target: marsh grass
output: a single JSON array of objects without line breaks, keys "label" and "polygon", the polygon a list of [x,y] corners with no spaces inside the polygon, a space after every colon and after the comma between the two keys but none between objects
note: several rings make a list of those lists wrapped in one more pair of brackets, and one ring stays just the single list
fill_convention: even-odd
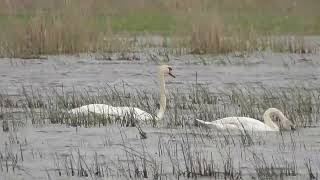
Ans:
[{"label": "marsh grass", "polygon": [[[168,95],[168,105],[164,125],[171,127],[186,127],[193,124],[194,119],[197,118],[209,121],[229,116],[246,116],[258,119],[262,119],[263,112],[270,107],[275,107],[282,110],[287,117],[299,127],[304,127],[311,126],[318,122],[320,111],[318,102],[320,102],[319,98],[320,90],[316,88],[310,89],[303,87],[273,88],[262,87],[264,86],[254,88],[235,86],[223,91],[216,89],[211,90],[205,85],[193,85],[183,91],[180,90],[172,91]],[[4,95],[0,96],[1,108],[1,113],[7,117],[17,110],[24,112],[31,118],[33,124],[52,122],[53,123],[66,124],[73,126],[104,126],[108,124],[116,122],[124,126],[135,126],[137,125],[133,115],[128,114],[128,116],[121,118],[104,115],[90,114],[86,115],[82,114],[70,115],[67,111],[74,108],[89,104],[103,104],[106,102],[111,105],[116,106],[128,106],[137,107],[151,114],[156,114],[159,104],[159,98],[157,93],[153,92],[134,89],[127,91],[127,87],[124,83],[123,86],[109,86],[93,89],[85,89],[78,91],[73,90],[65,91],[63,87],[39,90],[35,90],[31,87],[22,87],[22,96],[18,98]],[[148,122],[154,125],[155,122]],[[250,140],[245,138],[244,140]]]},{"label": "marsh grass", "polygon": [[[112,177],[123,177],[129,179],[133,179],[150,178],[154,179],[183,178],[190,178],[209,177],[215,179],[241,179],[241,172],[234,164],[230,154],[224,155],[221,151],[221,157],[209,153],[209,158],[206,151],[194,149],[195,147],[191,142],[195,142],[197,140],[184,133],[179,139],[183,140],[177,142],[172,139],[161,139],[158,143],[158,150],[162,149],[162,153],[157,157],[150,153],[147,144],[142,140],[140,144],[141,148],[134,147],[129,143],[124,141],[118,145],[124,155],[118,158],[114,158],[98,155],[97,153],[89,154],[77,150],[73,151],[69,154],[59,154],[57,153],[53,155],[54,167],[54,173],[60,176],[91,177],[91,178]],[[218,163],[218,158],[223,158],[225,159],[222,164]],[[168,159],[171,163],[167,164]]]},{"label": "marsh grass", "polygon": [[[24,154],[22,146],[28,145],[27,144],[27,142],[21,142],[15,132],[10,132],[10,135],[9,135],[7,140],[9,140],[4,143],[4,148],[0,150],[0,172],[5,172],[9,173],[10,172],[14,173],[20,169],[22,167],[24,159]],[[18,145],[18,147],[16,150],[15,145]]]},{"label": "marsh grass", "polygon": [[[100,154],[96,152],[86,152],[85,150],[73,149],[69,153],[61,152],[56,152],[52,154],[52,158],[49,160],[47,156],[50,155],[40,151],[26,150],[22,149],[17,137],[6,145],[3,152],[0,151],[0,172],[5,172],[13,174],[18,173],[20,169],[24,169],[23,154],[32,154],[34,161],[38,158],[45,159],[47,164],[51,159],[53,167],[46,170],[47,176],[58,177],[80,177],[93,179],[106,178],[115,178],[138,179],[146,178],[155,179],[167,179],[172,178],[179,179],[188,178],[192,179],[197,178],[224,179],[241,179],[251,177],[259,177],[259,179],[282,179],[298,175],[296,162],[290,160],[282,159],[282,155],[278,158],[274,158],[271,164],[264,160],[263,155],[252,154],[253,160],[250,160],[258,174],[249,176],[242,173],[236,162],[235,157],[231,152],[235,149],[239,148],[239,144],[232,146],[227,145],[222,141],[215,141],[221,138],[214,134],[205,138],[201,138],[198,134],[193,134],[194,129],[189,128],[178,134],[170,134],[166,136],[159,137],[157,149],[148,145],[143,139],[137,146],[136,142],[128,142],[125,135],[121,135],[122,139],[122,143],[110,144],[110,148],[119,150],[120,156],[112,155],[114,156]],[[311,161],[305,160],[306,170],[309,174],[311,179],[317,176]],[[244,153],[249,150],[250,154],[254,150],[249,147],[236,150]],[[211,144],[218,146],[217,150],[211,146],[206,148],[201,145]],[[18,151],[13,147],[18,144]],[[23,148],[28,145],[22,143]],[[161,153],[154,154],[154,150]],[[232,135],[227,138],[235,138]],[[258,151],[253,152],[260,153]]]},{"label": "marsh grass", "polygon": [[242,29],[231,30],[235,32],[227,32],[229,31],[226,25],[220,22],[213,23],[201,22],[199,23],[194,23],[192,27],[190,43],[191,53],[196,54],[222,54],[242,52],[251,53],[258,51],[263,51],[282,52],[303,54],[308,53],[317,53],[319,47],[315,44],[310,42],[306,42],[303,36],[279,36],[267,35],[259,34],[255,29],[251,28],[247,30],[240,30]]},{"label": "marsh grass", "polygon": [[309,158],[308,160],[305,160],[305,165],[307,169],[308,173],[310,179],[318,179],[319,176],[317,172],[316,174],[313,170],[313,167],[312,162]]},{"label": "marsh grass", "polygon": [[291,162],[286,161],[288,160],[282,160],[284,159],[277,160],[273,159],[273,162],[270,164],[267,163],[263,156],[262,157],[257,155],[258,154],[253,154],[253,157],[254,161],[253,161],[256,172],[260,179],[282,179],[287,176],[296,176],[298,175],[298,171],[296,162],[294,160]]}]

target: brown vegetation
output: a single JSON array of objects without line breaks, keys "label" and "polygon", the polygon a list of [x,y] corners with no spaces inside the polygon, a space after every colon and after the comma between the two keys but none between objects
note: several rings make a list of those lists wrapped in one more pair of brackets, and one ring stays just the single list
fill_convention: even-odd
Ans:
[{"label": "brown vegetation", "polygon": [[[108,51],[120,51],[131,46],[127,41],[119,40],[112,37],[124,33],[130,36],[137,34],[163,34],[170,37],[178,36],[189,40],[186,45],[186,41],[176,42],[175,46],[189,47],[193,53],[225,53],[237,51],[260,50],[268,49],[293,52],[312,51],[305,50],[306,44],[301,40],[294,42],[301,45],[289,45],[278,40],[270,41],[260,37],[267,37],[287,34],[294,35],[317,34],[320,29],[318,22],[320,15],[314,7],[319,7],[319,1],[309,0],[303,2],[281,1],[243,0],[234,2],[230,0],[221,1],[197,0],[169,0],[159,1],[137,0],[133,1],[125,0],[118,1],[114,0],[82,0],[78,1],[66,0],[47,0],[43,1],[37,0],[14,0],[10,1],[0,0],[0,56],[27,57],[32,55]],[[291,50],[293,46],[300,47],[300,50]]]}]

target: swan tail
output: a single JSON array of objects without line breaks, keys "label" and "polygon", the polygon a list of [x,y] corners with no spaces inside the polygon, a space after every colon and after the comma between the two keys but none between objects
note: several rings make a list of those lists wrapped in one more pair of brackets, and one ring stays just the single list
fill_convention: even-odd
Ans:
[{"label": "swan tail", "polygon": [[195,119],[198,123],[208,125],[212,123],[208,122],[198,119]]},{"label": "swan tail", "polygon": [[67,111],[69,114],[75,114],[81,112],[81,109],[79,108],[73,108],[75,109],[71,109]]}]

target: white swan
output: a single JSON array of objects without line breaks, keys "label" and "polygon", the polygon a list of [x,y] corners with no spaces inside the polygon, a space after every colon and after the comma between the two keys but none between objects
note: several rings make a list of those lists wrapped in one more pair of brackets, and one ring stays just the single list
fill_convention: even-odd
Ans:
[{"label": "white swan", "polygon": [[[295,129],[295,125],[289,120],[287,119],[281,111],[275,108],[268,108],[263,115],[263,117],[264,123],[258,120],[252,118],[246,117],[228,117],[217,120],[211,122],[207,122],[202,120],[196,119],[196,121],[202,124],[214,127],[221,130],[230,130],[251,131],[279,131],[280,129],[293,130]],[[272,116],[276,116],[280,119],[279,123],[280,127],[275,123],[272,120]]]},{"label": "white swan", "polygon": [[172,73],[172,69],[170,66],[166,65],[161,65],[159,68],[160,90],[160,108],[156,116],[155,117],[148,113],[138,108],[134,107],[115,107],[110,105],[104,104],[92,104],[86,105],[76,108],[69,110],[68,113],[75,114],[82,114],[87,115],[90,113],[94,113],[110,117],[121,117],[130,116],[132,115],[134,119],[142,121],[150,120],[154,119],[156,120],[160,120],[163,118],[166,107],[165,83],[165,75],[169,75],[173,77],[175,77]]}]

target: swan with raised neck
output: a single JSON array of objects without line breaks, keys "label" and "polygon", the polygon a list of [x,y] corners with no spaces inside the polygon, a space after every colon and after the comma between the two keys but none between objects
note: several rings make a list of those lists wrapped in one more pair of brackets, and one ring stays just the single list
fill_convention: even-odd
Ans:
[{"label": "swan with raised neck", "polygon": [[135,119],[140,120],[151,120],[154,118],[157,120],[161,120],[163,119],[166,108],[166,97],[165,80],[165,76],[170,76],[175,78],[175,77],[172,73],[172,67],[168,65],[160,65],[158,71],[159,83],[160,87],[159,92],[160,90],[160,107],[158,113],[154,116],[136,107],[115,107],[110,105],[104,104],[92,104],[86,105],[76,108],[70,110],[67,112],[74,114],[80,114],[78,113],[84,114],[93,113],[100,114],[106,116],[114,116],[123,117],[129,114],[133,114]]},{"label": "swan with raised neck", "polygon": [[159,74],[160,92],[160,107],[158,112],[156,116],[157,121],[158,120],[162,120],[164,115],[164,113],[166,110],[166,94],[165,79],[165,75],[169,75],[175,78],[175,77],[172,73],[172,67],[171,67],[167,65],[161,65],[159,68]]}]

